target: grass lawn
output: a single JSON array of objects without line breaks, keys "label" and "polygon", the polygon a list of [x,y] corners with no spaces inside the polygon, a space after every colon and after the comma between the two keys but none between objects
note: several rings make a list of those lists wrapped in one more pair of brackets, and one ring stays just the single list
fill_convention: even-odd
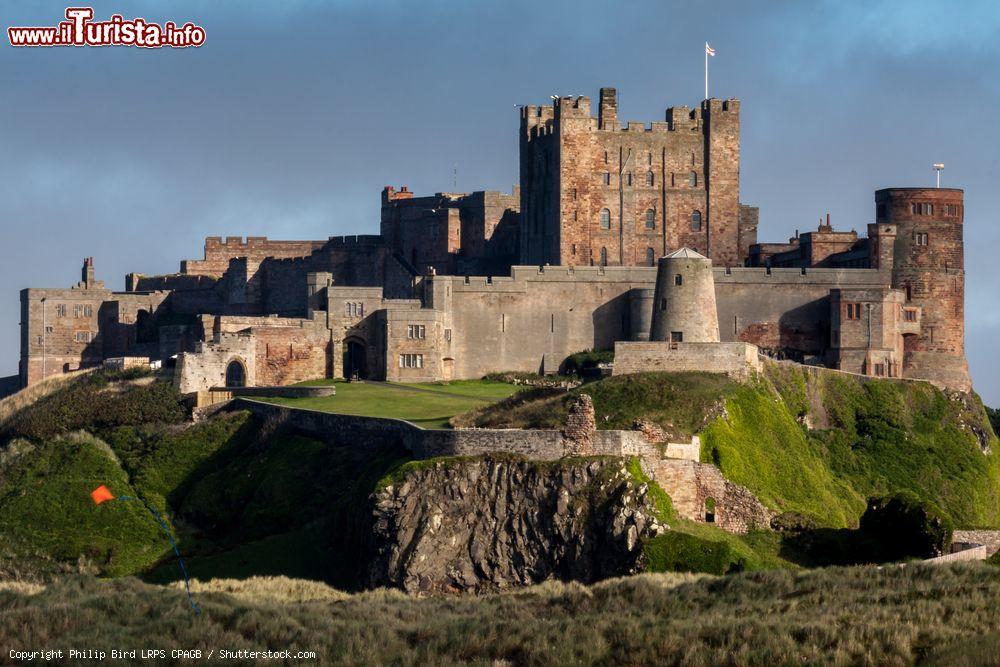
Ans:
[{"label": "grass lawn", "polygon": [[285,398],[264,398],[260,400],[288,406],[343,414],[404,419],[424,428],[448,428],[448,421],[453,416],[506,398],[523,388],[506,383],[481,380],[460,380],[447,383],[415,383],[411,384],[370,382],[354,383],[336,380],[319,380],[302,383],[313,386],[335,384],[337,395],[326,397],[289,399]]}]

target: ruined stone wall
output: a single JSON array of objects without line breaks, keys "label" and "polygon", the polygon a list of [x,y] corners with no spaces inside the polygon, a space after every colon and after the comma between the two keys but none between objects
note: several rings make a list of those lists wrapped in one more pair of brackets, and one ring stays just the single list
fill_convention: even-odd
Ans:
[{"label": "ruined stone wall", "polygon": [[703,523],[710,521],[722,529],[736,533],[745,533],[755,528],[768,528],[774,515],[755,495],[746,488],[726,480],[719,469],[713,465],[687,460],[659,458],[645,458],[643,464],[653,478],[670,497],[675,510],[681,517]]},{"label": "ruined stone wall", "polygon": [[178,357],[174,378],[175,385],[181,393],[190,393],[225,386],[226,370],[230,363],[235,361],[243,365],[248,387],[256,384],[253,380],[256,376],[256,354],[254,334],[247,332],[221,334],[215,339],[198,343],[194,351],[181,353]]}]

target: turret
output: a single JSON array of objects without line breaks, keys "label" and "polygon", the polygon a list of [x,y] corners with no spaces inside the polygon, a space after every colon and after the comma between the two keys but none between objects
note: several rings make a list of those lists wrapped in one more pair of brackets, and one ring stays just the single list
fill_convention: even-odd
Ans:
[{"label": "turret", "polygon": [[718,343],[720,339],[713,272],[711,260],[688,248],[683,248],[659,259],[650,334],[650,341]]}]

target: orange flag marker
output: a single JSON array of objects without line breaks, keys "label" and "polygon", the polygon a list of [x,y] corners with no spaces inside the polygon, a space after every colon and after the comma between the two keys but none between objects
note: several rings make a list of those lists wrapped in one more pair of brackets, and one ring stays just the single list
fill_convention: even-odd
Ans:
[{"label": "orange flag marker", "polygon": [[106,486],[101,485],[94,489],[90,494],[94,502],[99,505],[105,501],[114,500],[114,496]]}]

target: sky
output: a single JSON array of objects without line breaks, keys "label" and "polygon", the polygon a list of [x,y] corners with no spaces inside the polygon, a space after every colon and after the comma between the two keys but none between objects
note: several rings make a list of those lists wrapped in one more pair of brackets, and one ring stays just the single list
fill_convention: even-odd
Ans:
[{"label": "sky", "polygon": [[[619,89],[619,120],[663,120],[667,106],[697,105],[703,97],[703,43],[708,40],[718,53],[710,62],[710,95],[742,100],[741,201],[761,207],[760,241],[780,241],[813,227],[828,211],[836,228],[864,230],[874,216],[873,191],[881,187],[931,185],[933,162],[945,162],[942,185],[966,191],[967,352],[976,389],[988,405],[1000,406],[1000,308],[1000,272],[995,271],[1000,229],[992,213],[1000,209],[1000,123],[994,121],[1000,105],[1000,5],[990,1],[926,2],[920,0],[700,2],[555,0],[429,1],[338,0],[117,2],[93,1],[96,20],[116,13],[160,23],[191,21],[206,28],[206,44],[196,49],[79,48],[13,49],[3,37],[0,60],[0,376],[17,373],[20,288],[66,286],[76,283],[84,256],[94,256],[98,278],[120,291],[126,272],[174,273],[181,259],[201,257],[204,236],[266,236],[276,239],[323,239],[336,234],[377,233],[381,187],[406,185],[418,194],[456,189],[510,189],[517,179],[517,104],[547,104],[551,94],[596,96],[601,85]],[[3,26],[56,25],[67,4],[38,0],[4,0],[0,9]]]}]

